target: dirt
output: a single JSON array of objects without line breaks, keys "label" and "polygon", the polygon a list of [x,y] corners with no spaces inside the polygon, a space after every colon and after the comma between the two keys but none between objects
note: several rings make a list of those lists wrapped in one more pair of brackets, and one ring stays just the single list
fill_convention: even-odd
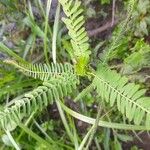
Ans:
[{"label": "dirt", "polygon": [[139,135],[139,136],[141,140],[141,141],[137,138],[134,139],[134,141],[125,143],[123,143],[123,150],[130,150],[132,146],[136,145],[139,149],[148,150],[150,150],[150,136],[147,132],[143,132],[143,133]]}]

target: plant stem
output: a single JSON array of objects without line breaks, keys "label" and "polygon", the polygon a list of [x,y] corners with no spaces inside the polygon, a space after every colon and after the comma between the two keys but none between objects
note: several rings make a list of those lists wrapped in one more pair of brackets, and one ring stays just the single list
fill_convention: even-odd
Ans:
[{"label": "plant stem", "polygon": [[54,24],[53,31],[52,44],[52,54],[53,62],[56,63],[56,44],[58,29],[59,25],[60,11],[60,3],[58,3],[57,10],[56,9],[56,14]]},{"label": "plant stem", "polygon": [[[25,126],[29,126],[28,125],[31,121],[33,118],[35,114],[35,112],[32,112],[32,113],[28,119],[25,123]],[[17,138],[17,141],[19,141],[24,133],[24,131],[23,129]]]},{"label": "plant stem", "polygon": [[48,56],[47,43],[47,39],[48,25],[49,15],[51,7],[51,4],[52,0],[47,0],[47,5],[46,12],[45,25],[45,30],[44,34],[45,32],[44,37],[44,53],[46,61],[46,63],[49,63]]},{"label": "plant stem", "polygon": [[15,148],[16,150],[20,150],[19,146],[18,145],[15,141],[14,139],[8,130],[5,130],[6,133],[9,138],[9,139]]},{"label": "plant stem", "polygon": [[12,57],[16,60],[20,62],[27,63],[26,61],[14,52],[12,51],[14,50],[10,49],[1,42],[0,43],[0,51],[4,53],[6,53]]},{"label": "plant stem", "polygon": [[86,150],[88,150],[89,147],[95,134],[98,127],[99,122],[101,115],[101,106],[99,102],[98,106],[97,111],[98,109],[97,117],[95,121],[95,124],[93,125],[93,129],[90,137],[89,138],[87,145],[85,149]]},{"label": "plant stem", "polygon": [[[150,130],[150,127],[145,126],[131,125],[129,124],[115,123],[103,121],[100,120],[98,124],[98,126],[109,128],[111,128],[123,130],[141,130],[145,131],[148,130],[146,131]],[[76,112],[72,110],[66,106],[60,101],[59,100],[60,104],[65,111],[69,114],[75,118],[87,123],[92,124],[94,124],[96,120],[96,119],[89,117],[83,115]]]},{"label": "plant stem", "polygon": [[56,104],[61,118],[65,128],[69,137],[72,142],[74,142],[72,133],[71,132],[69,127],[64,113],[61,107],[62,107],[60,103],[60,101],[56,100]]},{"label": "plant stem", "polygon": [[52,138],[48,135],[38,123],[38,121],[37,123],[35,119],[34,122],[34,123],[41,132],[51,143],[55,143]]},{"label": "plant stem", "polygon": [[88,139],[90,135],[93,130],[93,127],[95,126],[92,126],[82,141],[80,145],[78,150],[83,150],[84,146]]},{"label": "plant stem", "polygon": [[97,150],[101,150],[101,148],[98,141],[97,137],[95,137],[95,141],[94,139],[97,149]]},{"label": "plant stem", "polygon": [[23,124],[21,123],[19,123],[18,126],[28,134],[34,139],[40,143],[44,144],[44,145],[48,147],[46,148],[50,148],[53,149],[52,143],[50,143],[45,140],[38,135],[36,134],[31,130]]}]

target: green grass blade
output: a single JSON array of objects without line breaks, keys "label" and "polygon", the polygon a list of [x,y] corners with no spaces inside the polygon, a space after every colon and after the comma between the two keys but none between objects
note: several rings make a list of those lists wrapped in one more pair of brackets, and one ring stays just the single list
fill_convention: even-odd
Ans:
[{"label": "green grass blade", "polygon": [[29,135],[34,139],[40,143],[46,146],[47,146],[47,148],[53,149],[52,145],[42,138],[36,134],[31,130],[23,124],[21,123],[19,123],[18,126],[22,129]]},{"label": "green grass blade", "polygon": [[48,56],[47,41],[47,37],[48,29],[48,25],[49,15],[51,7],[52,0],[48,0],[47,3],[46,13],[45,24],[44,38],[44,52],[45,58],[47,63],[49,63]]},{"label": "green grass blade", "polygon": [[10,49],[2,43],[0,41],[0,51],[4,53],[6,53],[12,57],[20,62],[26,63],[26,61],[19,56],[15,53],[14,54],[13,50]]},{"label": "green grass blade", "polygon": [[54,23],[53,32],[52,46],[52,54],[53,62],[56,63],[56,46],[57,36],[59,24],[60,12],[60,3],[58,3],[57,10],[56,9],[56,14]]}]

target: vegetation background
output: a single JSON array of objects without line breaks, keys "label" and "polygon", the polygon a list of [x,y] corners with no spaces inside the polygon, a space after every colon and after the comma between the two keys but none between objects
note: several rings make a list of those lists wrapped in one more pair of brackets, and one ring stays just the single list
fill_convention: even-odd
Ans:
[{"label": "vegetation background", "polygon": [[[121,114],[117,109],[117,105],[111,106],[103,100],[99,106],[100,97],[95,92],[100,93],[96,90],[91,90],[90,83],[94,78],[84,72],[84,67],[90,64],[89,70],[96,70],[100,62],[108,58],[108,64],[110,69],[115,70],[121,75],[126,76],[130,83],[135,83],[139,85],[141,89],[146,89],[145,97],[150,97],[150,14],[150,0],[87,0],[87,1],[82,0],[80,8],[84,10],[84,24],[89,40],[90,48],[84,51],[82,55],[84,59],[79,60],[76,66],[76,71],[79,76],[80,82],[75,89],[71,90],[71,95],[64,94],[65,98],[62,98],[60,103],[55,101],[39,111],[32,111],[28,117],[23,118],[21,123],[17,126],[14,122],[12,124],[12,118],[5,120],[5,122],[1,121],[6,109],[17,101],[21,99],[23,95],[43,85],[42,81],[37,78],[38,72],[31,74],[24,70],[28,66],[17,63],[26,61],[35,64],[45,63],[49,64],[56,61],[60,63],[76,63],[76,58],[78,58],[80,52],[73,53],[74,48],[70,40],[74,36],[67,33],[71,30],[69,24],[66,28],[67,21],[62,21],[66,15],[60,4],[63,0],[59,2],[55,0],[0,0],[0,104],[1,127],[3,127],[3,122],[7,128],[1,128],[0,133],[0,149],[7,149],[44,150],[51,149],[66,150],[73,149],[80,150],[84,149],[95,150],[137,150],[141,149],[145,150],[149,150],[149,143],[150,139],[148,130],[150,129],[143,126],[136,126],[130,127],[130,130],[124,130],[125,124],[129,125],[134,124],[135,120],[127,121],[125,113]],[[66,77],[66,88],[69,92],[70,81],[76,83],[76,81],[72,75],[72,69],[68,67],[65,71],[72,77],[72,80],[65,74],[59,71],[61,64],[56,67],[58,72]],[[104,125],[97,127],[99,125],[92,126],[90,122],[94,121],[89,119],[100,117],[102,121],[107,121],[109,126]],[[53,78],[56,72],[54,67],[48,76]],[[86,55],[91,50],[89,62],[87,64]],[[23,68],[18,69],[26,75],[24,75],[16,69],[19,65]],[[29,70],[35,71],[36,66],[30,67]],[[61,82],[55,82],[55,77],[52,84],[61,84]],[[129,9],[134,1],[133,11]],[[42,66],[39,65],[40,71],[42,70]],[[149,106],[149,100],[145,105]],[[121,123],[121,125],[115,124],[110,123]],[[45,76],[38,76],[43,79]],[[139,132],[134,129],[141,129]],[[15,67],[11,66],[14,62]],[[98,81],[94,80],[96,85]],[[57,95],[53,94],[54,98]],[[28,110],[31,108],[28,105]],[[114,74],[112,73],[112,79]],[[90,118],[85,118],[87,116]]]}]

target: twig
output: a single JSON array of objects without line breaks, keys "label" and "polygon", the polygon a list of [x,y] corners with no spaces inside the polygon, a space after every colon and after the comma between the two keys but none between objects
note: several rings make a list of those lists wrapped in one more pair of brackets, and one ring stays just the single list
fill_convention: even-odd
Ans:
[{"label": "twig", "polygon": [[116,0],[113,0],[112,11],[112,21],[111,26],[115,25],[114,24],[115,18],[115,8]]},{"label": "twig", "polygon": [[103,32],[115,26],[117,24],[118,20],[114,20],[113,26],[112,25],[112,21],[113,20],[109,21],[104,25],[96,29],[90,30],[88,32],[88,36],[91,37],[95,36],[101,33],[102,32]]}]

